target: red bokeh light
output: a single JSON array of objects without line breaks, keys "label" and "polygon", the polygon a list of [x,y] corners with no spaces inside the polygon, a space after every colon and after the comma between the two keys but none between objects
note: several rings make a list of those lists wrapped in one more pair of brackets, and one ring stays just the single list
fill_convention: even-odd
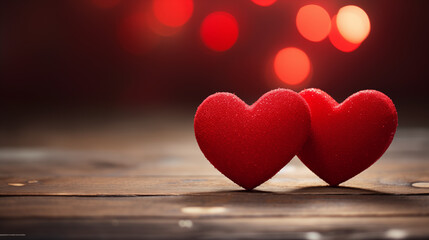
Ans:
[{"label": "red bokeh light", "polygon": [[294,47],[288,47],[290,48],[285,48],[279,51],[275,57],[274,64],[274,70],[276,74],[279,78],[281,80],[287,84],[292,85],[296,85],[301,83],[306,80],[310,72],[311,64],[309,59],[306,53],[299,49]]},{"label": "red bokeh light", "polygon": [[155,45],[158,39],[156,37],[148,28],[146,21],[146,15],[140,12],[129,16],[124,19],[118,26],[117,33],[119,42],[124,50],[130,53],[138,55],[148,51],[150,49]]},{"label": "red bokeh light", "polygon": [[316,5],[307,5],[300,8],[296,17],[296,22],[297,28],[301,35],[305,38],[311,41],[316,42],[321,41],[327,37],[330,31],[331,25],[331,20],[329,15],[325,9],[320,6]]},{"label": "red bokeh light", "polygon": [[103,9],[106,9],[114,7],[119,4],[120,0],[92,0],[92,3],[96,6]]},{"label": "red bokeh light", "polygon": [[174,27],[178,27],[183,25],[189,20],[192,15],[194,7],[192,0],[153,0],[153,10],[154,14],[158,21],[167,26]]},{"label": "red bokeh light", "polygon": [[351,52],[357,49],[360,45],[361,44],[358,44],[352,43],[348,41],[342,36],[338,30],[337,23],[336,25],[337,20],[337,16],[335,15],[332,19],[332,24],[331,31],[329,35],[329,39],[332,44],[338,49],[341,51],[346,52]]},{"label": "red bokeh light", "polygon": [[260,6],[265,6],[263,7],[269,6],[276,2],[278,0],[250,0],[254,3]]},{"label": "red bokeh light", "polygon": [[213,12],[206,17],[203,22],[201,26],[201,36],[204,43],[207,47],[215,51],[225,51],[229,49],[234,45],[237,40],[238,36],[238,24],[235,18],[230,14],[226,12]]}]

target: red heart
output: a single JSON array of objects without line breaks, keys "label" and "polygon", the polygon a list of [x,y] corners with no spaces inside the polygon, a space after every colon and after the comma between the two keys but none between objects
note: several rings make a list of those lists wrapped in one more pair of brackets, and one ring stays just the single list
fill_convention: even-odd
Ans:
[{"label": "red heart", "polygon": [[198,107],[194,121],[195,136],[200,147],[206,158],[222,173],[234,182],[247,190],[251,190],[269,179],[285,166],[302,147],[307,138],[310,128],[310,116],[308,107],[304,99],[293,91],[284,89],[276,89],[265,94],[256,102],[250,106],[233,94],[229,93],[217,93],[210,96]]},{"label": "red heart", "polygon": [[339,104],[326,93],[317,89],[308,89],[299,93],[306,101],[310,107],[311,119],[311,132],[308,139],[303,148],[297,155],[307,167],[327,183],[335,186],[355,176],[370,166],[378,160],[387,149],[393,139],[397,126],[397,113],[394,105],[390,98],[380,92],[373,90],[367,90],[356,93],[346,99],[343,103]]}]

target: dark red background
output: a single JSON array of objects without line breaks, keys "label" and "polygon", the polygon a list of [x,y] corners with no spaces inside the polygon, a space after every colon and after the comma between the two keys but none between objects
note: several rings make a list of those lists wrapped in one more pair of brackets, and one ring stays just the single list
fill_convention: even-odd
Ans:
[{"label": "dark red background", "polygon": [[[302,1],[278,0],[274,5],[265,8],[256,5],[249,0],[195,0],[193,16],[176,35],[168,37],[159,37],[155,46],[141,55],[133,55],[123,50],[118,42],[117,29],[121,20],[131,14],[142,1],[124,0],[111,9],[99,9],[91,1],[81,0],[60,1],[56,0],[5,0],[0,2],[0,59],[1,63],[0,82],[0,104],[3,109],[76,108],[80,109],[91,108],[143,108],[147,106],[182,106],[194,108],[207,96],[218,91],[227,91],[235,93],[250,103],[268,90],[279,87],[291,88],[297,91],[307,87],[321,88],[340,101],[354,92],[364,89],[377,89],[389,95],[400,109],[423,109],[426,104],[428,73],[429,18],[427,1],[394,1],[390,0],[370,1]],[[371,21],[371,34],[356,51],[349,53],[340,52],[326,39],[319,43],[309,42],[300,35],[295,26],[295,17],[298,9],[308,3],[314,3],[323,6],[332,17],[340,7],[350,4],[358,5],[367,12]],[[236,17],[239,27],[238,42],[229,50],[222,53],[213,52],[205,47],[199,35],[199,28],[202,21],[209,13],[220,10],[229,12]],[[290,46],[295,46],[305,51],[311,59],[313,69],[311,79],[304,84],[296,87],[288,86],[277,79],[273,72],[273,59],[278,50]],[[150,0],[142,2],[150,6]]]}]

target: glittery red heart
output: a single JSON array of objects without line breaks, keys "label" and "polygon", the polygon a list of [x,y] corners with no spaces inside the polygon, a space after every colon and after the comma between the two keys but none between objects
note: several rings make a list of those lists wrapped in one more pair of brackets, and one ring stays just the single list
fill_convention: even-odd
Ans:
[{"label": "glittery red heart", "polygon": [[304,99],[298,94],[290,90],[278,89],[269,92],[264,95],[256,102],[250,106],[231,93],[217,93],[210,96],[198,107],[194,121],[195,136],[200,147],[206,158],[222,173],[237,184],[248,190],[252,189],[268,180],[290,161],[302,147],[307,138],[310,128],[310,116],[308,107]]},{"label": "glittery red heart", "polygon": [[390,98],[380,92],[373,90],[367,90],[356,93],[346,99],[343,103],[339,104],[325,92],[317,89],[308,89],[299,93],[306,101],[310,107],[311,121],[311,132],[308,139],[303,148],[297,155],[306,166],[323,180],[331,185],[337,185],[351,178],[365,170],[379,159],[387,149],[393,139],[397,126],[397,113],[394,105]]}]

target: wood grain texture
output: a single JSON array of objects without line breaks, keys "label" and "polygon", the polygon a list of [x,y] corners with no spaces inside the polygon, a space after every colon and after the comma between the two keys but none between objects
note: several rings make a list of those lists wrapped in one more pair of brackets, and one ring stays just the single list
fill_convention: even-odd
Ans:
[{"label": "wood grain texture", "polygon": [[0,233],[25,233],[28,237],[36,239],[78,238],[131,239],[137,238],[184,239],[196,238],[205,239],[368,239],[425,239],[429,238],[429,181],[429,128],[399,128],[397,136],[388,151],[378,162],[362,173],[338,187],[329,187],[309,170],[296,158],[271,179],[251,192],[244,191],[215,170],[200,152],[193,136],[192,121],[188,116],[171,116],[163,114],[155,118],[145,115],[130,118],[88,119],[84,120],[65,118],[60,121],[37,119],[24,123],[19,121],[9,128],[0,127]]},{"label": "wood grain texture", "polygon": [[31,239],[118,239],[426,239],[429,234],[428,217],[289,217],[285,218],[281,217],[247,218],[238,217],[236,218],[168,219],[160,218],[126,218],[80,219],[13,219],[1,223],[0,228],[1,232],[25,233]]},{"label": "wood grain texture", "polygon": [[[81,177],[77,176],[71,177],[20,177],[4,178],[0,179],[0,196],[14,196],[18,195],[41,196],[145,196],[192,195],[202,195],[211,194],[224,191],[239,191],[243,189],[236,185],[223,176],[152,176],[130,177],[89,177],[85,176]],[[416,182],[429,181],[429,175],[423,175],[419,177],[403,177],[402,179],[394,178],[395,175],[383,178],[375,175],[366,178],[363,176],[345,183],[340,187],[329,187],[323,182],[316,177],[312,176],[307,178],[295,176],[291,174],[286,177],[277,176],[260,186],[255,190],[282,194],[346,194],[350,195],[363,194],[403,195],[412,194],[429,194],[429,189],[414,187],[410,184]]]},{"label": "wood grain texture", "polygon": [[114,217],[155,217],[172,218],[195,217],[285,217],[294,216],[307,217],[326,216],[332,217],[339,216],[349,216],[358,217],[371,216],[375,217],[382,216],[429,216],[429,196],[344,195],[329,195],[313,194],[309,195],[301,194],[283,194],[243,192],[219,192],[206,195],[174,196],[134,197],[27,197],[23,196],[17,197],[0,197],[0,218],[21,218],[25,217],[50,218],[64,218],[71,217],[75,218]]}]

